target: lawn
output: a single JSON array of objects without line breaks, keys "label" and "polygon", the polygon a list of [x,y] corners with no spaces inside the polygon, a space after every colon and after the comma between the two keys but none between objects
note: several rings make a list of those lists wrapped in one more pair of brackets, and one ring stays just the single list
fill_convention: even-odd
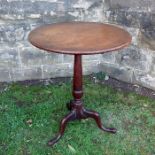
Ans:
[{"label": "lawn", "polygon": [[64,83],[44,85],[45,84],[31,85],[25,85],[17,83],[11,84],[5,90],[0,93],[0,155],[155,155],[155,101],[151,99],[137,95],[133,93],[126,93],[115,90],[107,86],[95,83],[86,78],[84,81],[84,88],[85,94],[83,98],[85,105],[88,109],[94,109],[100,113],[103,123],[109,127],[116,127],[118,130],[117,134],[112,134],[104,132],[97,128],[94,120],[88,119],[80,121],[70,122],[63,137],[55,146],[51,148],[46,145],[48,140],[53,137],[58,130],[60,120],[68,111],[65,103],[69,101],[72,98],[71,93],[71,82],[69,81]]}]

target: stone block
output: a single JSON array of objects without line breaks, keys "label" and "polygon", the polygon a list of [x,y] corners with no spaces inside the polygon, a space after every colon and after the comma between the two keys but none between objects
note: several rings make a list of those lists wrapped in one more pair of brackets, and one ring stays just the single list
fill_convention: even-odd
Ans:
[{"label": "stone block", "polygon": [[125,30],[129,32],[132,37],[132,45],[137,46],[139,46],[139,41],[140,35],[141,33],[139,28],[125,27],[123,27]]},{"label": "stone block", "polygon": [[28,17],[33,19],[36,18],[40,18],[42,15],[51,14],[51,12],[56,12],[55,15],[56,13],[61,11],[65,12],[64,2],[63,1],[55,0],[23,0],[25,1],[17,0],[9,0],[11,1],[2,0],[0,7],[0,17],[4,19],[5,20],[15,20],[19,19],[22,20],[27,18]]},{"label": "stone block", "polygon": [[116,52],[109,52],[102,54],[100,59],[102,64],[102,62],[105,63],[103,62],[108,63],[113,63],[111,64],[115,63],[115,56]]},{"label": "stone block", "polygon": [[57,3],[52,3],[49,1],[34,1],[32,4],[31,2],[32,6],[32,7],[30,11],[32,11],[29,13],[33,13],[42,14],[47,13],[53,11],[57,11],[58,5]]},{"label": "stone block", "polygon": [[139,48],[135,46],[131,46],[127,48],[122,50],[116,54],[116,60],[118,64],[124,67],[131,68],[139,70],[143,70],[148,71],[150,66],[150,64],[152,61],[152,59],[148,52]]},{"label": "stone block", "polygon": [[124,26],[131,27],[139,28],[140,27],[144,29],[146,29],[148,25],[152,22],[151,15],[152,17],[152,13],[143,11],[142,9],[142,11],[132,10],[124,8],[120,9],[109,9],[109,11],[107,11],[106,16],[110,22],[117,23]]},{"label": "stone block", "polygon": [[18,1],[10,1],[8,4],[9,7],[8,8],[9,14],[16,14],[18,17],[18,15],[22,15],[23,17],[24,13],[24,10],[23,12],[24,6],[23,5],[23,1],[22,1],[16,0]]},{"label": "stone block", "polygon": [[110,7],[114,9],[117,8],[128,8],[126,9],[130,8],[134,10],[138,10],[137,11],[141,10],[145,11],[144,10],[148,11],[149,7],[153,4],[151,3],[154,3],[154,0],[127,0],[129,1],[123,0],[110,0]]},{"label": "stone block", "polygon": [[[103,2],[100,0],[96,0],[98,1],[91,1],[91,5],[84,11],[83,19],[86,21],[101,22],[103,22],[105,19],[103,12],[104,8]],[[90,4],[90,1],[89,2]]]},{"label": "stone block", "polygon": [[45,58],[46,54],[45,52],[34,47],[24,47],[24,44],[23,47],[18,47],[19,52],[20,56],[20,59],[22,60],[20,60],[23,67],[27,67],[27,66],[29,67],[38,66],[42,65]]},{"label": "stone block", "polygon": [[119,66],[118,64],[102,63],[100,65],[100,71],[102,71],[109,75],[110,76],[119,80],[121,80],[127,82],[132,83],[133,75],[133,70],[131,68],[127,68],[122,66]]},{"label": "stone block", "polygon": [[101,55],[100,54],[96,54],[94,55],[83,55],[82,57],[83,61],[92,61],[93,63],[94,59],[96,61],[100,61]]},{"label": "stone block", "polygon": [[43,68],[43,78],[48,78],[63,77],[69,77],[73,75],[73,68],[72,64],[68,63],[64,63],[62,64],[48,65],[44,65]]},{"label": "stone block", "polygon": [[154,50],[155,50],[155,44],[154,46],[155,42],[155,14],[151,14],[149,20],[146,22],[147,23],[143,22],[141,31],[141,35],[140,39],[141,43],[142,46],[146,46],[151,49]]},{"label": "stone block", "polygon": [[63,54],[62,57],[63,55],[62,59],[63,63],[69,63],[73,64],[74,62],[74,56],[73,55],[69,55]]},{"label": "stone block", "polygon": [[155,12],[155,1],[154,0],[150,0],[149,3],[149,11]]},{"label": "stone block", "polygon": [[80,9],[78,8],[82,9],[87,10],[93,5],[93,2],[92,1],[82,0],[77,0],[79,1],[75,1],[74,4],[70,5],[75,9]]},{"label": "stone block", "polygon": [[19,67],[19,58],[17,49],[14,47],[10,48],[12,47],[5,46],[1,46],[0,53],[0,68],[2,69],[6,69],[10,68]]},{"label": "stone block", "polygon": [[54,2],[46,0],[47,1],[40,1],[34,0],[36,1],[25,0],[23,1],[18,0],[14,1],[11,1],[7,4],[9,5],[8,10],[10,14],[14,14],[18,15],[22,13],[23,14],[44,14],[46,12],[57,11],[58,7],[58,5],[62,4],[64,3],[61,2],[60,4],[56,1]]},{"label": "stone block", "polygon": [[45,65],[54,65],[56,63],[63,63],[62,55],[60,54],[54,53],[50,53],[46,51],[38,49],[38,48],[31,46],[31,45],[26,47],[24,44],[20,47],[18,47],[19,52],[21,61],[23,67],[29,67]]},{"label": "stone block", "polygon": [[145,33],[141,33],[140,42],[141,46],[144,48],[149,48],[151,50],[155,51],[155,37],[148,35],[147,36],[147,32],[143,32]]},{"label": "stone block", "polygon": [[64,13],[62,12],[58,15],[56,11],[56,15],[50,16],[52,15],[48,14],[43,15],[43,23],[45,24],[49,24],[63,22],[72,21],[76,19],[75,17],[68,15],[66,14],[68,13]]},{"label": "stone block", "polygon": [[10,73],[10,69],[4,69],[6,68],[2,69],[4,68],[1,69],[0,67],[0,82],[5,82],[3,81],[8,82],[12,81],[11,78]]},{"label": "stone block", "polygon": [[83,61],[83,74],[86,75],[93,74],[91,73],[96,73],[100,71],[100,61],[98,60],[94,60],[90,61]]},{"label": "stone block", "polygon": [[68,9],[67,7],[68,13],[68,14],[75,18],[75,20],[86,21],[103,22],[103,18],[104,14],[103,13],[103,4],[101,0],[90,0],[92,1],[84,0],[77,0],[79,1],[74,1],[70,3],[68,3],[69,5]]},{"label": "stone block", "polygon": [[[60,64],[64,63],[64,59],[63,54],[49,52],[45,51],[46,52],[45,61],[43,61],[43,64],[46,65],[52,65],[60,63]],[[68,63],[70,63],[69,61]]]},{"label": "stone block", "polygon": [[25,38],[26,33],[29,31],[30,31],[30,27],[29,25],[25,23],[13,24],[9,23],[11,24],[6,24],[0,25],[0,41],[1,43],[6,42],[15,43],[19,41],[21,41],[26,39],[28,38]]},{"label": "stone block", "polygon": [[155,55],[154,51],[150,51],[150,55],[152,59],[152,61],[150,67],[149,73],[154,75],[155,73],[155,64],[154,66],[155,62]]},{"label": "stone block", "polygon": [[155,90],[155,74],[150,74],[149,72],[145,72],[137,70],[134,70],[133,83],[138,84],[144,87],[146,87],[150,89]]},{"label": "stone block", "polygon": [[8,14],[8,10],[9,8],[8,5],[9,7],[9,2],[5,0],[1,0],[0,3],[0,14]]},{"label": "stone block", "polygon": [[32,79],[41,79],[43,78],[42,71],[42,67],[32,67],[34,68],[30,67],[32,68],[16,68],[12,69],[10,73],[11,79],[11,81],[22,81]]}]

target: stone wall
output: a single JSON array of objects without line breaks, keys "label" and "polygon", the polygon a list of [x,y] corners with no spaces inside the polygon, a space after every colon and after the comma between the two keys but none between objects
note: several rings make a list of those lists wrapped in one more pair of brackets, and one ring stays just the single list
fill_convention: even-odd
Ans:
[{"label": "stone wall", "polygon": [[102,69],[107,71],[108,74],[112,76],[124,81],[132,83],[141,85],[155,90],[155,53],[155,0],[132,0],[128,1],[124,0],[108,0],[104,2],[106,2],[109,7],[104,13],[108,21],[112,23],[117,24],[123,27],[132,34],[133,39],[132,44],[129,48],[122,50],[122,52],[107,54],[107,58],[103,58],[102,64]]},{"label": "stone wall", "polygon": [[[50,54],[44,51],[39,50],[31,45],[27,40],[28,35],[31,30],[41,25],[46,24],[58,22],[75,21],[103,21],[103,5],[102,1],[98,0],[34,0],[0,0],[0,81],[15,81],[31,79],[42,79],[54,77],[65,76],[71,76],[72,74],[73,60],[72,56],[56,54]],[[84,72],[88,74],[93,71],[95,72],[99,71],[98,67],[100,60],[100,55],[85,57],[84,60]]]},{"label": "stone wall", "polygon": [[72,76],[73,58],[72,56],[56,54],[50,54],[44,51],[39,50],[28,43],[27,38],[29,32],[36,27],[45,24],[68,21],[84,21],[107,22],[117,24],[123,27],[132,34],[133,38],[132,45],[128,48],[116,53],[109,53],[104,55],[84,56],[84,73],[88,74],[93,72],[104,71],[111,76],[124,81],[142,85],[155,90],[155,52],[155,0],[132,0],[128,1],[124,0],[1,0],[0,3],[0,81],[15,81],[31,79],[42,79],[54,77]]}]

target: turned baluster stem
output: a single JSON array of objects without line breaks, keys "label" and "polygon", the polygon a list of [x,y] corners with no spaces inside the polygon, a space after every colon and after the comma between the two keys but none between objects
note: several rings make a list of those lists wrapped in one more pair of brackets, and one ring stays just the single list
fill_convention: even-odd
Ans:
[{"label": "turned baluster stem", "polygon": [[74,100],[76,101],[80,101],[83,95],[82,80],[82,56],[80,55],[75,55],[74,58],[74,67],[73,82],[73,92]]}]

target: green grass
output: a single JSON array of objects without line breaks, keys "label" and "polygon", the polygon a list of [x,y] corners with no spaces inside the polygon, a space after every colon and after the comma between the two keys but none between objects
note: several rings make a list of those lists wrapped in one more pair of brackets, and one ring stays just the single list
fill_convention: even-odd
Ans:
[{"label": "green grass", "polygon": [[71,122],[67,127],[66,131],[62,139],[52,148],[48,147],[46,144],[49,139],[53,137],[58,130],[61,118],[68,112],[66,108],[66,103],[72,98],[71,93],[71,83],[63,83],[60,85],[47,85],[28,86],[17,84],[13,84],[8,87],[8,89],[0,94],[0,155],[75,155],[149,155],[155,155],[155,101],[132,93],[125,93],[114,90],[106,86],[92,83],[85,80],[84,90],[85,88],[85,95],[83,99],[86,107],[90,109],[94,109],[100,113],[103,123],[107,126],[112,127],[116,127],[118,130],[117,134],[112,134],[101,131],[96,126],[95,121],[88,119],[80,121]]}]

